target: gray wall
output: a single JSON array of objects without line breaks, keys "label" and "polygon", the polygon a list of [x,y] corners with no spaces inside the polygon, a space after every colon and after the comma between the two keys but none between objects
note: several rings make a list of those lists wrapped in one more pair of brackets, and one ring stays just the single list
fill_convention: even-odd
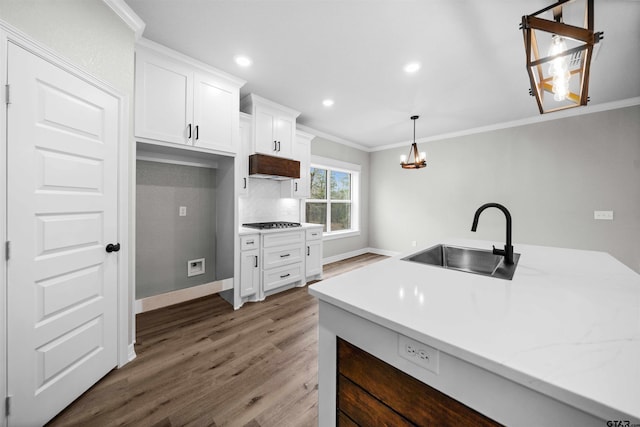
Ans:
[{"label": "gray wall", "polygon": [[341,161],[361,165],[360,184],[361,182],[360,195],[361,204],[360,213],[360,225],[361,231],[359,236],[349,237],[331,240],[325,240],[323,243],[323,257],[327,258],[345,253],[369,247],[369,232],[370,228],[369,219],[369,187],[370,176],[369,153],[361,150],[327,140],[317,136],[311,143],[311,154]]},{"label": "gray wall", "polygon": [[[216,173],[215,169],[150,162],[137,160],[136,261],[136,299],[215,281],[216,252],[215,245],[216,203],[215,199]],[[187,260],[206,258],[206,272],[202,275],[187,277]],[[187,215],[182,217],[178,215],[180,206],[187,206]]]},{"label": "gray wall", "polygon": [[[411,250],[411,241],[416,240],[418,246],[450,236],[503,242],[505,234],[504,216],[496,209],[485,211],[481,217],[477,233],[470,232],[474,211],[485,202],[503,203],[513,215],[513,242],[605,251],[640,273],[640,106],[630,107],[421,144],[420,149],[427,151],[428,168],[417,170],[404,170],[398,166],[399,156],[406,151],[405,147],[371,153],[370,205],[369,247],[398,251]],[[614,221],[594,221],[593,210],[614,210]]]}]

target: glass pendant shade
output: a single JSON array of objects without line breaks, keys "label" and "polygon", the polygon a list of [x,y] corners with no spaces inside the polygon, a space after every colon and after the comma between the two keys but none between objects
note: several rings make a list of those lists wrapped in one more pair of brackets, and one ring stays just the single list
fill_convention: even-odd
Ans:
[{"label": "glass pendant shade", "polygon": [[[418,151],[417,143],[415,141],[415,123],[419,116],[412,116],[411,119],[414,123],[414,132],[413,141],[408,155],[401,155],[400,160],[401,167],[405,169],[417,169],[426,167],[426,153]],[[408,161],[413,157],[413,161]]]},{"label": "glass pendant shade", "polygon": [[587,105],[590,67],[594,47],[603,37],[603,32],[594,32],[593,0],[575,0],[565,6],[571,0],[561,0],[531,15],[523,16],[521,25],[525,46],[527,66],[531,87],[530,94],[535,97],[541,114],[579,106]]}]

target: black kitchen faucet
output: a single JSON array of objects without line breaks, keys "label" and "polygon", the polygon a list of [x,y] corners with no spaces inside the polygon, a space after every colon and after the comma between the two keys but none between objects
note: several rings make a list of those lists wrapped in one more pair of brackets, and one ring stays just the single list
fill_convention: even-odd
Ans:
[{"label": "black kitchen faucet", "polygon": [[492,207],[500,209],[504,214],[506,218],[506,243],[503,250],[501,249],[497,249],[493,245],[493,254],[504,256],[504,260],[505,264],[514,264],[514,250],[512,244],[512,221],[511,216],[507,208],[500,204],[496,203],[486,203],[478,208],[475,213],[472,226],[471,231],[475,232],[477,228],[479,218],[481,213],[486,209]]}]

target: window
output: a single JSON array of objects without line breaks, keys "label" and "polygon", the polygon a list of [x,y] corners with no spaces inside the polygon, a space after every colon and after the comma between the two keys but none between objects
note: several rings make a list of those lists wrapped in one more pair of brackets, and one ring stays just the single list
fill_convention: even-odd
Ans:
[{"label": "window", "polygon": [[312,223],[323,224],[323,229],[325,236],[339,236],[358,232],[358,195],[360,166],[328,159],[313,157],[310,172],[310,195],[305,204],[306,222]]}]

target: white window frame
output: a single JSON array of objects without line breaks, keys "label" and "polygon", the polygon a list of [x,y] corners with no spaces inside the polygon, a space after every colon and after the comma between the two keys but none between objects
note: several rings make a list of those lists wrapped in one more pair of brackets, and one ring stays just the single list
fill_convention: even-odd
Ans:
[{"label": "white window frame", "polygon": [[[305,199],[303,205],[302,212],[306,222],[306,202],[327,202],[327,231],[323,233],[323,240],[329,240],[360,235],[360,181],[361,165],[350,163],[328,158],[311,155],[310,168],[327,169],[327,186],[329,185],[330,171],[344,172],[351,174],[351,228],[347,230],[330,231],[331,202],[329,188],[327,188],[327,199],[320,200],[312,199]],[[311,185],[310,179],[308,184]]]}]

